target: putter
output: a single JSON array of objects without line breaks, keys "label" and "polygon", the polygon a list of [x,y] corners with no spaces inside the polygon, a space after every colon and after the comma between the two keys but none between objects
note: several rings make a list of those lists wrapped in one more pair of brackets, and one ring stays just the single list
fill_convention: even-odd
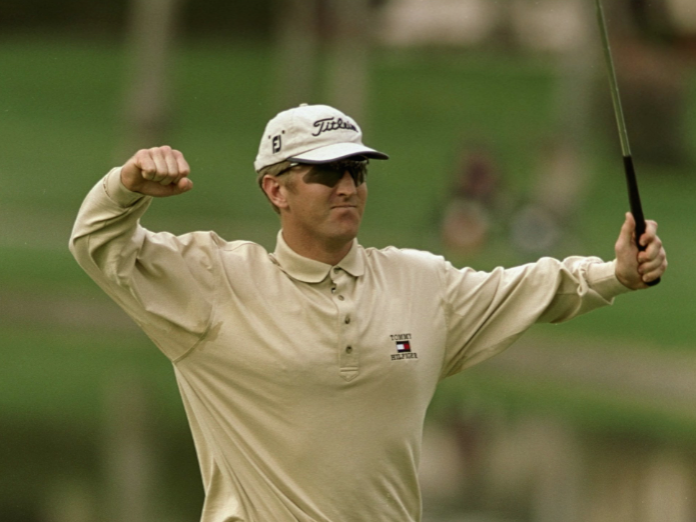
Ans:
[{"label": "putter", "polygon": [[[636,223],[635,233],[637,246],[640,251],[646,249],[639,244],[639,240],[646,228],[630,146],[619,90],[608,34],[604,12],[601,0],[596,0],[596,6],[599,29],[602,37],[604,54],[607,68],[614,111],[618,129],[628,190],[630,209]],[[647,284],[652,287],[660,282],[659,278]]]}]

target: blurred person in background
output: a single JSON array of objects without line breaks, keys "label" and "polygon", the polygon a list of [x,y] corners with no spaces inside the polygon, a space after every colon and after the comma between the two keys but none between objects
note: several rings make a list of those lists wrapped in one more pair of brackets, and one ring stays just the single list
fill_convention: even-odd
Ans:
[{"label": "blurred person in background", "polygon": [[183,194],[193,188],[184,154],[167,146],[140,150],[121,167],[113,169],[88,193],[75,223],[69,247],[82,267],[133,319],[172,362],[197,449],[205,492],[202,522],[313,521],[317,522],[418,521],[422,514],[417,474],[424,417],[438,382],[504,350],[535,322],[560,322],[613,302],[617,295],[644,288],[663,273],[668,262],[654,223],[649,221],[639,253],[633,239],[634,221],[628,213],[615,244],[616,260],[606,262],[594,257],[546,258],[524,266],[481,273],[470,268],[456,269],[441,257],[426,252],[394,248],[364,248],[356,240],[367,200],[367,160],[385,160],[387,155],[364,145],[358,123],[336,109],[323,105],[304,105],[280,113],[267,124],[255,163],[258,183],[281,220],[274,252],[250,241],[226,241],[214,232],[194,232],[179,236],[146,230],[138,222],[155,198]]},{"label": "blurred person in background", "polygon": [[445,204],[441,227],[441,236],[443,244],[449,253],[461,257],[475,254],[485,246],[500,208],[501,195],[499,170],[490,153],[484,147],[466,147],[460,157],[454,173],[452,186]]}]

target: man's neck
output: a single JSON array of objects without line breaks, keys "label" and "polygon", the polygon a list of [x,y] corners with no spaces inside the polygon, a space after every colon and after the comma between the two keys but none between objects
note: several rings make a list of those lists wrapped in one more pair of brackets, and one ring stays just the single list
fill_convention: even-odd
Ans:
[{"label": "man's neck", "polygon": [[316,238],[310,238],[299,235],[292,234],[283,229],[283,238],[287,245],[296,253],[304,257],[333,266],[338,264],[349,252],[353,244],[353,240],[344,241],[326,242],[321,241]]}]

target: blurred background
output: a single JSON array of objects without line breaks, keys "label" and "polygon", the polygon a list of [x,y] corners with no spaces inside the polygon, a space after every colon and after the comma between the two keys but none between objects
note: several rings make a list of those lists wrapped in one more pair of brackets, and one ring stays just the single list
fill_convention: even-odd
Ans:
[{"label": "blurred background", "polygon": [[[272,249],[278,222],[255,184],[252,164],[265,122],[279,111],[302,102],[334,104],[360,121],[368,144],[391,154],[391,161],[372,163],[369,204],[360,239],[364,245],[423,248],[447,256],[454,264],[485,270],[533,261],[542,256],[595,255],[608,259],[628,205],[618,140],[592,0],[210,0],[203,2],[180,0],[3,0],[0,10],[0,504],[2,522],[181,522],[199,520],[203,492],[192,441],[170,364],[124,314],[80,270],[66,249],[72,223],[84,195],[111,167],[122,164],[136,149],[167,143],[186,153],[197,188],[184,196],[156,202],[142,223],[150,229],[182,233],[196,229],[214,229],[227,239],[252,239]],[[617,305],[563,325],[538,325],[508,352],[444,382],[434,400],[424,434],[422,473],[425,522],[692,522],[696,520],[696,336],[693,213],[696,146],[696,4],[693,0],[604,0],[646,217],[659,220],[671,267],[658,288],[617,298]]]}]

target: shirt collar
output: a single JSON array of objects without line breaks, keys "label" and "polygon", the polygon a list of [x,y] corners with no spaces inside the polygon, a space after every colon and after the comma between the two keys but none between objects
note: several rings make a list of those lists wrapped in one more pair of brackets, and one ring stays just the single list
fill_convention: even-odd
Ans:
[{"label": "shirt collar", "polygon": [[[289,247],[283,238],[281,229],[278,233],[276,247],[273,255],[282,270],[295,279],[308,283],[319,283],[325,279],[334,266],[304,257],[298,254]],[[344,270],[349,274],[355,277],[363,276],[364,272],[364,262],[362,249],[355,238],[348,254],[335,266]]]}]

